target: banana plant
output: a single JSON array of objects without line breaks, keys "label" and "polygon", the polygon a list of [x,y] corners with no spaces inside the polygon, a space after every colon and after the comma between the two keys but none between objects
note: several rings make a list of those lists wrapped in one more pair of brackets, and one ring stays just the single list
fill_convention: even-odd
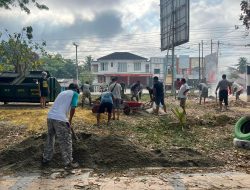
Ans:
[{"label": "banana plant", "polygon": [[178,120],[180,125],[182,127],[182,131],[185,126],[186,128],[186,115],[183,111],[181,112],[178,107],[173,107],[175,108],[171,108],[171,110],[174,114]]}]

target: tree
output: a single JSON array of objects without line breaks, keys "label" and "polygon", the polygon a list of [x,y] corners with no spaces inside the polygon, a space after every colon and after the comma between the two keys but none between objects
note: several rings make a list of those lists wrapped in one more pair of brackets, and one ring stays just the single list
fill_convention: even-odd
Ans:
[{"label": "tree", "polygon": [[92,83],[94,79],[94,75],[90,72],[85,70],[85,71],[80,72],[80,73],[79,77],[81,82],[83,83],[87,81],[90,83]]},{"label": "tree", "polygon": [[6,34],[8,38],[7,40],[2,40],[0,43],[0,55],[2,64],[9,69],[14,71],[22,75],[26,73],[27,70],[31,69],[35,69],[42,63],[39,60],[38,52],[43,54],[45,56],[46,52],[43,47],[47,45],[44,41],[41,45],[32,41],[33,36],[32,34],[33,30],[31,26],[28,27],[24,27],[20,33],[9,34],[7,30],[5,30]]},{"label": "tree", "polygon": [[65,59],[59,54],[55,54],[57,55],[46,56],[48,57],[43,57],[39,60],[43,63],[40,67],[41,71],[42,70],[50,71],[48,72],[54,77],[59,78],[63,78],[67,79],[76,78],[76,66],[73,60],[69,59]]},{"label": "tree", "polygon": [[242,0],[240,4],[241,8],[241,12],[242,12],[240,16],[240,17],[239,21],[240,19],[243,23],[244,26],[245,24],[246,29],[249,29],[250,27],[250,6],[249,8],[250,4],[248,7],[248,2],[246,0]]},{"label": "tree", "polygon": [[229,75],[228,74],[228,79],[233,79],[234,80],[240,78],[239,73],[239,72],[236,68],[232,67],[228,67],[228,71]]},{"label": "tree", "polygon": [[92,56],[90,55],[85,57],[84,65],[84,69],[85,71],[89,71],[90,73],[91,69],[91,63],[93,60]]},{"label": "tree", "polygon": [[248,59],[244,57],[240,57],[238,61],[238,64],[234,65],[236,66],[238,71],[242,74],[246,72],[247,60]]},{"label": "tree", "polygon": [[10,7],[15,7],[19,6],[20,7],[22,11],[24,11],[28,14],[30,14],[30,9],[28,8],[28,4],[32,3],[39,9],[47,10],[49,9],[46,5],[37,3],[37,1],[35,0],[30,0],[32,1],[28,0],[0,0],[0,8],[4,8],[9,10],[12,8]]}]

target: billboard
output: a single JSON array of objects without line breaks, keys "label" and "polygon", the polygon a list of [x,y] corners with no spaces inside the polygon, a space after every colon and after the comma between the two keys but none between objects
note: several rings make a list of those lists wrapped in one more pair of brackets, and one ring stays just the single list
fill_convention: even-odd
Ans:
[{"label": "billboard", "polygon": [[166,49],[172,48],[172,45],[176,46],[180,45],[189,41],[189,0],[160,0],[160,13],[161,35],[161,51],[168,50]]},{"label": "billboard", "polygon": [[206,81],[209,83],[216,83],[217,81],[217,74],[218,68],[217,70],[218,58],[217,53],[212,53],[212,54],[205,56],[205,71]]},{"label": "billboard", "polygon": [[179,58],[179,68],[181,69],[185,69],[189,68],[190,64],[189,66],[189,56],[187,55],[180,55]]}]

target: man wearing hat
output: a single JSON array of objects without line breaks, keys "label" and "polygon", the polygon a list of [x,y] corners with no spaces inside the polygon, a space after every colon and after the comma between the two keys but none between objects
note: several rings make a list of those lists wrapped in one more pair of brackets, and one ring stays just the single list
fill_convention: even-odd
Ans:
[{"label": "man wearing hat", "polygon": [[[72,150],[72,144],[71,125],[72,119],[74,115],[76,108],[78,104],[79,89],[77,84],[71,83],[66,91],[62,91],[57,97],[55,101],[48,114],[47,121],[48,128],[48,132],[47,139],[44,151],[42,163],[43,165],[47,165],[52,159],[54,150],[55,136],[57,137],[61,151],[62,157],[65,167],[74,167],[72,168],[78,167],[78,163],[73,163]],[[69,117],[67,116],[69,112]]]}]

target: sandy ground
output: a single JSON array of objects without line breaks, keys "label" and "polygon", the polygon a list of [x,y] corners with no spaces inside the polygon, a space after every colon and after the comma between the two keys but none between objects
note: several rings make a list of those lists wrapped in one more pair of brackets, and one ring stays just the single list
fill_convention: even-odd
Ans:
[{"label": "sandy ground", "polygon": [[[198,99],[190,97],[187,102],[188,122],[190,126],[197,124],[201,125],[201,128],[192,128],[187,134],[204,135],[197,142],[193,143],[194,149],[170,147],[166,150],[161,150],[147,145],[147,141],[141,142],[134,136],[134,132],[117,126],[125,122],[132,125],[136,122],[143,123],[143,118],[139,121],[137,115],[126,116],[122,115],[120,123],[114,123],[113,130],[103,128],[100,130],[89,124],[95,122],[95,116],[88,113],[87,118],[82,118],[86,110],[81,110],[75,115],[74,124],[78,131],[84,126],[84,131],[90,133],[77,133],[85,142],[75,145],[74,151],[80,162],[81,168],[76,170],[66,171],[63,169],[58,169],[61,163],[56,161],[58,157],[60,161],[60,154],[56,152],[54,161],[52,167],[47,170],[40,169],[40,158],[42,153],[45,136],[40,133],[46,129],[46,120],[44,119],[48,110],[43,110],[37,115],[37,109],[39,109],[39,105],[29,105],[29,109],[27,112],[25,104],[18,104],[19,110],[17,109],[15,104],[11,104],[6,107],[1,107],[2,114],[0,118],[1,143],[0,148],[0,190],[11,189],[81,189],[87,190],[102,189],[213,189],[250,189],[248,169],[250,168],[249,158],[250,156],[249,152],[236,149],[226,143],[231,142],[233,127],[234,123],[242,116],[249,114],[250,105],[243,101],[235,102],[233,97],[230,98],[230,102],[229,111],[218,112],[218,106],[213,99],[208,100],[206,105],[198,105]],[[123,168],[122,172],[107,172],[105,167],[112,168]],[[34,120],[20,120],[18,115],[29,115]],[[165,100],[176,106],[179,102],[171,98]],[[142,170],[144,167],[164,167],[164,169],[154,168]],[[219,143],[222,147],[215,146],[211,144],[213,141]],[[206,145],[212,148],[208,151],[202,146]],[[16,114],[11,116],[12,110],[16,110]],[[210,137],[213,133],[213,139],[206,139],[206,136]],[[242,96],[241,99],[246,101],[246,96]],[[9,169],[16,171],[8,174]],[[95,168],[100,168],[102,172],[95,170]],[[172,114],[169,108],[167,115]],[[219,132],[225,133],[225,138]],[[156,118],[152,118],[152,125]],[[220,161],[226,161],[222,165]],[[85,168],[91,166],[91,170]],[[141,168],[133,170],[133,167]],[[175,165],[178,169],[171,167]],[[144,119],[150,116],[145,115]],[[12,120],[12,124],[7,120]]]},{"label": "sandy ground", "polygon": [[57,189],[66,190],[70,189],[99,190],[126,190],[130,189],[137,190],[154,190],[158,189],[165,190],[211,190],[218,189],[216,190],[243,189],[250,189],[250,181],[249,179],[250,175],[245,173],[198,173],[200,174],[192,173],[188,174],[176,173],[167,173],[163,172],[158,169],[158,174],[151,174],[153,169],[144,169],[144,175],[135,174],[132,170],[122,175],[117,176],[113,174],[112,176],[103,173],[99,174],[95,173],[91,170],[85,169],[80,169],[74,170],[69,173],[61,170],[56,170],[50,175],[45,177],[38,173],[28,174],[22,174],[22,176],[5,176],[0,178],[0,190],[32,190],[36,189],[45,190],[52,190]]}]

